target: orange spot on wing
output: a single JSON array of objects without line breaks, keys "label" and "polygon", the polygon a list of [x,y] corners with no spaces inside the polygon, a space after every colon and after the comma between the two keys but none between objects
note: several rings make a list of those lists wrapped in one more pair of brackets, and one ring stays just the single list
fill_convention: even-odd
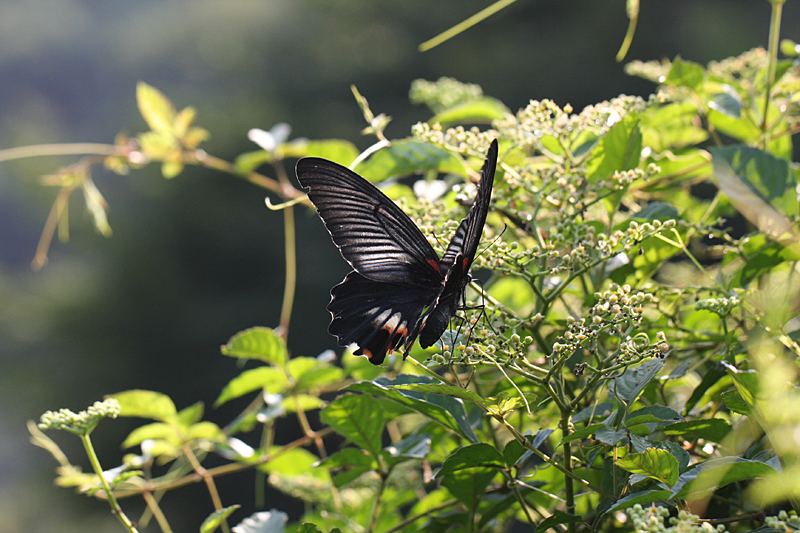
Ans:
[{"label": "orange spot on wing", "polygon": [[431,259],[426,259],[427,263],[438,272],[440,272],[440,267],[438,261]]}]

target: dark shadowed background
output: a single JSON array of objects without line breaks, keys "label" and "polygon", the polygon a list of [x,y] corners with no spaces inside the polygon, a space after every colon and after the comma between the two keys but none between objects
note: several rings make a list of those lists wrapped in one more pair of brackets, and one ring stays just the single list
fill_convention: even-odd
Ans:
[{"label": "dark shadowed background", "polygon": [[[386,133],[391,139],[409,135],[411,125],[430,116],[427,110],[409,105],[407,94],[412,79],[448,76],[477,84],[515,111],[532,99],[551,98],[576,109],[623,93],[649,95],[652,85],[626,76],[614,57],[627,29],[624,0],[522,0],[431,52],[419,53],[416,46],[492,3],[488,0],[234,0],[5,0],[0,3],[0,149],[42,143],[81,142],[110,143],[120,130],[133,135],[146,129],[135,104],[135,85],[140,79],[160,89],[180,108],[193,104],[198,110],[198,124],[210,130],[213,138],[202,146],[211,154],[229,160],[256,147],[245,138],[250,127],[268,129],[278,122],[291,123],[294,137],[349,139],[363,150],[374,141],[358,134],[365,125],[348,87],[354,83],[375,110],[395,117]],[[20,531],[121,531],[104,504],[53,486],[53,458],[28,443],[25,422],[52,408],[83,409],[106,394],[136,387],[169,393],[180,409],[200,399],[207,405],[207,418],[224,424],[245,404],[233,402],[216,411],[209,408],[225,383],[239,372],[234,360],[220,356],[219,347],[233,334],[252,325],[277,325],[284,279],[282,215],[264,208],[265,191],[231,176],[192,167],[168,182],[154,165],[122,177],[97,169],[92,176],[110,204],[109,221],[115,233],[109,240],[94,232],[82,200],[71,203],[71,241],[53,245],[48,266],[36,273],[29,266],[56,190],[41,186],[39,178],[76,159],[51,157],[0,163],[0,533]],[[767,44],[770,8],[767,0],[642,0],[640,23],[627,60],[682,57],[704,63]],[[319,220],[308,210],[298,209],[298,294],[288,342],[293,354],[313,356],[336,345],[326,332],[328,291],[348,271]],[[175,531],[193,531],[213,508],[206,492],[198,486],[167,495],[163,503]],[[102,423],[95,437],[105,467],[119,465],[123,452],[117,445],[134,425],[130,420]],[[219,480],[224,504],[243,503],[238,520],[253,511],[253,472]],[[800,1],[786,4],[782,36],[800,41]],[[302,507],[271,492],[266,503],[299,517]],[[52,434],[72,457],[81,458],[77,438]],[[296,438],[296,428],[286,425],[280,443]],[[135,518],[141,503],[124,501]]]}]

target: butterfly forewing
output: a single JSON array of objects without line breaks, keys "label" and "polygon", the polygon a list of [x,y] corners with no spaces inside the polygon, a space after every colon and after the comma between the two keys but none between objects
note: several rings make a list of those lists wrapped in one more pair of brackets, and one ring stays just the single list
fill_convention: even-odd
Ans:
[{"label": "butterfly forewing", "polygon": [[357,272],[374,281],[415,283],[433,286],[440,285],[444,275],[439,270],[439,258],[424,236],[409,217],[393,202],[372,184],[352,171],[335,163],[319,158],[303,158],[297,164],[298,180],[302,186],[309,189],[308,194],[343,256]]}]

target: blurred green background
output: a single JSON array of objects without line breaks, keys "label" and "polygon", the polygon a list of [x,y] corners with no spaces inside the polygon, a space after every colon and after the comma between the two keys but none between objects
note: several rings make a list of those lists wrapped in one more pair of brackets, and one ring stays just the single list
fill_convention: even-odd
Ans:
[{"label": "blurred green background", "polygon": [[[213,138],[202,146],[211,154],[228,160],[256,147],[245,138],[250,127],[268,129],[278,122],[291,123],[294,137],[349,139],[363,149],[374,141],[358,135],[365,125],[348,86],[355,84],[374,109],[395,117],[386,134],[391,138],[408,136],[412,124],[429,116],[428,110],[410,105],[407,96],[412,79],[448,76],[476,84],[515,111],[532,99],[551,98],[576,109],[623,93],[649,95],[652,85],[626,76],[614,58],[627,29],[624,0],[522,0],[462,35],[424,54],[416,46],[492,3],[488,0],[327,0],[105,0],[4,0],[0,5],[0,149],[42,143],[79,142],[110,143],[120,130],[132,135],[147,129],[135,106],[135,85],[140,79],[160,89],[180,108],[193,104],[199,112],[197,124],[210,130]],[[41,158],[0,163],[0,531],[120,531],[104,504],[53,486],[53,459],[28,443],[25,422],[52,408],[82,409],[109,393],[136,387],[169,393],[180,409],[200,399],[210,406],[226,382],[240,371],[233,360],[221,356],[218,347],[237,331],[255,325],[277,325],[284,279],[282,215],[264,208],[265,192],[234,177],[191,167],[171,181],[164,180],[155,165],[122,177],[96,169],[94,179],[109,203],[113,238],[105,239],[94,231],[81,201],[71,203],[72,241],[53,245],[48,266],[36,273],[29,266],[55,193],[38,179],[75,158]],[[627,60],[682,57],[704,63],[766,44],[770,10],[767,0],[643,0],[639,26]],[[326,332],[328,291],[348,270],[318,219],[309,210],[298,209],[298,288],[289,342],[293,354],[313,356],[336,345]],[[194,530],[213,508],[205,491],[198,486],[167,495],[163,505],[176,531]],[[136,422],[123,420],[102,424],[95,436],[105,467],[118,465],[123,452],[117,446]],[[253,473],[218,480],[224,504],[242,503],[237,519],[252,513]],[[800,5],[792,0],[785,7],[782,36],[800,41]],[[303,506],[269,492],[266,504],[299,517]],[[217,411],[207,407],[206,417],[224,425],[244,404],[234,402]],[[81,457],[77,439],[52,434],[75,459]],[[296,428],[286,426],[281,443],[297,437]],[[134,518],[140,502],[124,502]]]}]

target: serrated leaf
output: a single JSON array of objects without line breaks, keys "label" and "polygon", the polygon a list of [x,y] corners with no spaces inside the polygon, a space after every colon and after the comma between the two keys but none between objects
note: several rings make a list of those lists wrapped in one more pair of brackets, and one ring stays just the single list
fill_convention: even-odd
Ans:
[{"label": "serrated leaf", "polygon": [[237,509],[241,507],[240,505],[236,504],[213,512],[204,520],[200,527],[200,533],[211,533],[231,514]]},{"label": "serrated leaf", "polygon": [[337,398],[333,402],[320,412],[320,420],[331,427],[336,431],[349,439],[356,445],[364,449],[377,458],[381,448],[381,436],[386,422],[379,404],[366,395],[346,394]]},{"label": "serrated leaf", "polygon": [[477,442],[478,440],[472,429],[462,400],[455,398],[415,391],[405,391],[389,387],[393,385],[398,385],[412,379],[416,382],[429,383],[433,380],[419,376],[401,376],[394,380],[389,380],[385,378],[378,378],[373,381],[361,381],[348,386],[346,390],[350,390],[368,393],[384,398],[421,414],[464,437],[472,442]]},{"label": "serrated leaf", "polygon": [[173,402],[167,395],[153,391],[143,390],[130,390],[106,396],[106,398],[114,398],[119,401],[121,410],[119,416],[139,417],[152,419],[167,422],[172,422],[176,420],[177,414],[176,408]]},{"label": "serrated leaf", "polygon": [[642,136],[639,126],[639,118],[634,113],[627,116],[612,127],[600,140],[593,150],[587,164],[587,176],[589,181],[593,183],[599,180],[609,178],[617,171],[626,171],[637,167],[641,158],[642,142]]},{"label": "serrated leaf", "polygon": [[694,90],[699,93],[705,76],[705,72],[702,66],[695,62],[682,60],[679,56],[673,62],[669,73],[663,83],[667,85],[683,86]]},{"label": "serrated leaf", "polygon": [[283,366],[286,362],[288,355],[284,339],[275,333],[271,328],[263,327],[254,327],[238,333],[231,338],[226,345],[220,347],[223,355],[247,359],[254,359],[264,361],[276,366]]},{"label": "serrated leaf", "polygon": [[467,123],[472,124],[483,123],[488,124],[495,120],[503,118],[510,113],[509,109],[499,100],[489,97],[484,97],[479,99],[458,104],[438,113],[427,122],[430,124],[438,123],[445,127],[457,124],[463,124]]},{"label": "serrated leaf", "polygon": [[477,467],[502,468],[506,466],[502,454],[494,447],[486,443],[479,443],[460,448],[446,458],[441,468],[433,478],[439,478],[448,474],[464,469]]},{"label": "serrated leaf", "polygon": [[717,418],[710,419],[705,419],[686,421],[668,425],[664,428],[664,432],[668,435],[681,436],[685,439],[691,441],[700,438],[710,442],[721,442],[733,428],[724,420]]},{"label": "serrated leaf", "polygon": [[617,466],[632,473],[644,475],[662,482],[671,487],[678,481],[679,475],[679,467],[677,459],[670,453],[664,450],[655,448],[651,448],[641,453],[631,453],[620,459],[616,463]]},{"label": "serrated leaf", "polygon": [[273,509],[269,511],[256,512],[232,528],[232,533],[284,533],[286,524],[288,521],[288,514]]},{"label": "serrated leaf", "polygon": [[157,89],[141,81],[137,84],[136,95],[137,103],[141,114],[145,121],[152,130],[161,133],[168,133],[172,135],[176,112],[175,108],[169,99]]},{"label": "serrated leaf", "polygon": [[282,392],[288,384],[288,381],[284,371],[278,368],[264,366],[244,371],[238,376],[232,379],[223,389],[215,402],[215,406],[220,406],[228,401],[242,396],[253,391],[263,389],[272,394],[278,394]]},{"label": "serrated leaf", "polygon": [[406,176],[420,172],[429,171],[466,175],[467,171],[462,160],[452,153],[433,145],[410,139],[393,141],[391,145],[378,151],[367,160],[361,163],[354,170],[370,181],[382,181],[392,178]]},{"label": "serrated leaf", "polygon": [[474,392],[460,387],[456,387],[444,384],[435,384],[420,383],[416,384],[411,384],[399,385],[393,388],[407,390],[411,390],[436,394],[458,398],[476,403],[485,409],[487,409],[486,401],[481,396]]},{"label": "serrated leaf", "polygon": [[615,378],[609,386],[609,398],[612,399],[618,396],[629,406],[633,403],[645,387],[658,373],[664,364],[665,360],[661,358],[653,358],[634,368],[628,367],[622,376]]}]

